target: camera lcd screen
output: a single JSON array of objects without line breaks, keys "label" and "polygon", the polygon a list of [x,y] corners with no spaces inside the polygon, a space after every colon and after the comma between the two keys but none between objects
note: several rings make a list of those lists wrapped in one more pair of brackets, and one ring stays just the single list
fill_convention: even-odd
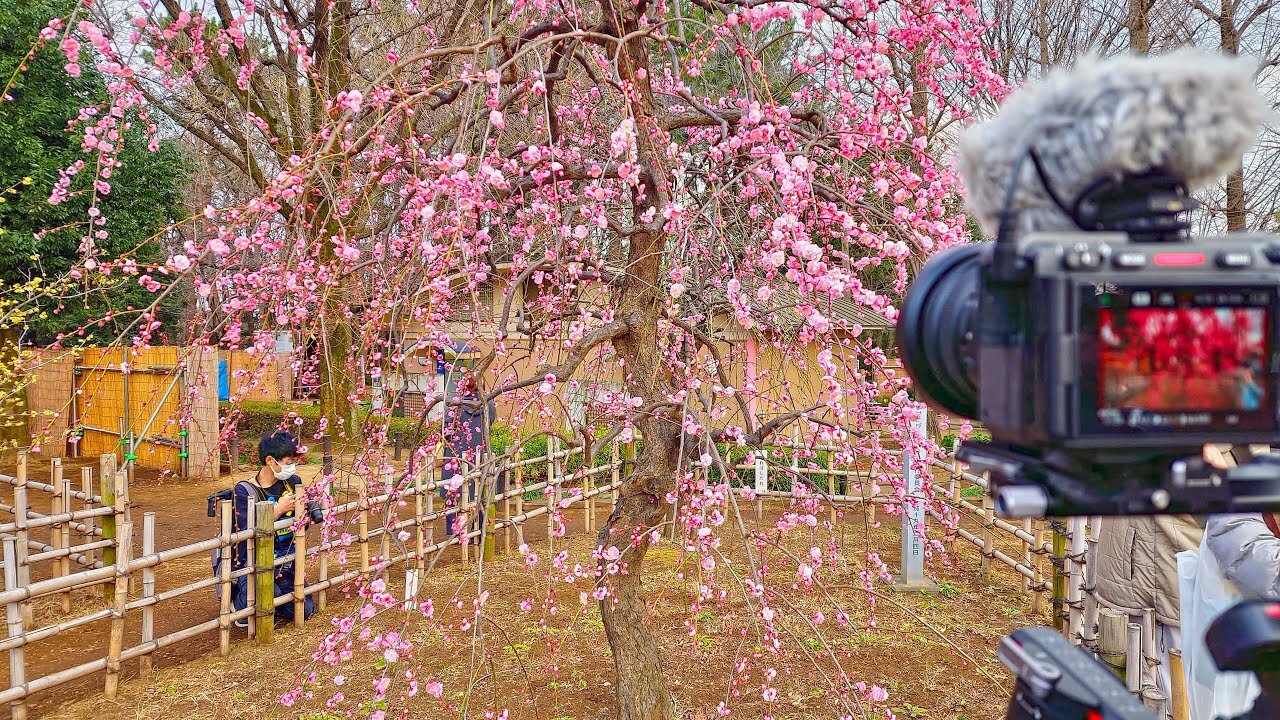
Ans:
[{"label": "camera lcd screen", "polygon": [[1269,290],[1136,288],[1097,294],[1093,327],[1081,331],[1095,335],[1085,346],[1093,353],[1096,372],[1092,385],[1095,419],[1100,429],[1187,431],[1196,429],[1235,430],[1265,429],[1274,425],[1272,388],[1268,376],[1274,319],[1271,315],[1273,293]]}]

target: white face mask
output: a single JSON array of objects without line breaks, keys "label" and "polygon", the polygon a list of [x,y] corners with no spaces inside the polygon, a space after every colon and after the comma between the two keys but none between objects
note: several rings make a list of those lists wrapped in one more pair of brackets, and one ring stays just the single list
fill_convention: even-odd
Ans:
[{"label": "white face mask", "polygon": [[294,475],[297,467],[296,463],[292,463],[285,465],[279,465],[279,470],[272,472],[277,480],[286,480]]}]

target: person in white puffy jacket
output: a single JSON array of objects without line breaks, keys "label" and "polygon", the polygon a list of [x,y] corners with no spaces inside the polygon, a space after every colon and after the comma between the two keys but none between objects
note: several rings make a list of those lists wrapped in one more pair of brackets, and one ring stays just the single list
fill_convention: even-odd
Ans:
[{"label": "person in white puffy jacket", "polygon": [[1224,577],[1232,583],[1245,599],[1280,599],[1280,539],[1274,515],[1247,514],[1243,515],[1215,515],[1208,518],[1205,529],[1205,542],[1218,563]]}]

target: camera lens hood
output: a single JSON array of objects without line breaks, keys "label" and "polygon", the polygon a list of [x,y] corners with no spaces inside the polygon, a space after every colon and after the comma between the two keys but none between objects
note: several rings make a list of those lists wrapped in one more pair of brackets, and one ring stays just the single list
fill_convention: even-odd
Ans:
[{"label": "camera lens hood", "polygon": [[905,296],[896,328],[896,340],[903,365],[925,402],[949,414],[975,419],[978,413],[977,358],[973,352],[980,285],[980,270],[982,259],[992,246],[987,243],[954,247],[937,254],[926,263]]}]

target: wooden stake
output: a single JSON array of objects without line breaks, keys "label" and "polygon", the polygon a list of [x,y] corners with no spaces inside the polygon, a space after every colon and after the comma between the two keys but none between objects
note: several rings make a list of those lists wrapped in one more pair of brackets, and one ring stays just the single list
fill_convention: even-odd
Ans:
[{"label": "wooden stake", "polygon": [[[1034,617],[1038,617],[1044,612],[1044,601],[1045,597],[1043,568],[1044,562],[1044,554],[1036,553],[1033,567],[1034,571],[1034,591],[1032,612]],[[1043,548],[1045,540],[1045,531],[1041,529],[1034,532],[1036,548]]]},{"label": "wooden stake", "polygon": [[1063,608],[1066,598],[1066,578],[1064,572],[1065,568],[1066,540],[1063,527],[1060,521],[1052,520],[1050,524],[1052,529],[1052,596],[1053,626],[1062,634],[1067,634],[1068,630],[1064,622],[1066,618]]},{"label": "wooden stake", "polygon": [[1190,712],[1186,688],[1182,655],[1180,649],[1172,648],[1169,650],[1171,695],[1170,700],[1174,720],[1190,720]]},{"label": "wooden stake", "polygon": [[294,565],[293,598],[294,626],[300,628],[304,627],[305,617],[305,590],[306,548],[306,525],[294,531]]},{"label": "wooden stake", "polygon": [[[19,589],[19,557],[15,535],[4,535],[3,540],[3,570],[5,591],[10,592]],[[24,645],[17,645],[9,650],[9,687],[17,687],[26,685]],[[19,602],[6,604],[6,621],[8,639],[20,638],[24,632],[24,626],[22,606],[27,604]],[[26,720],[27,716],[26,704],[24,699],[10,701],[11,717],[15,720]]]},{"label": "wooden stake", "polygon": [[[146,512],[144,515],[142,552],[144,556],[153,554],[155,550],[155,512]],[[141,641],[145,644],[154,640],[154,604],[143,605],[142,614]],[[142,570],[142,593],[144,598],[152,598],[155,594],[155,572],[154,567],[147,567]],[[140,659],[140,673],[144,675],[150,672],[152,668],[152,660],[151,653],[146,653]]]},{"label": "wooden stake", "polygon": [[421,471],[414,474],[415,505],[414,510],[415,524],[415,568],[420,579],[423,575],[425,568],[425,560],[424,556],[426,544],[424,540],[424,522],[423,518],[424,504],[422,476]]},{"label": "wooden stake", "polygon": [[[247,499],[246,514],[246,523],[248,527],[243,529],[253,531],[251,538],[246,545],[246,566],[256,561],[259,542],[258,538],[257,503],[256,497],[251,496]],[[246,592],[246,608],[256,608],[257,593],[255,576],[251,574],[245,578]],[[257,624],[252,615],[248,618],[247,627],[247,637],[255,638],[257,630]],[[272,546],[274,545],[272,537]]]},{"label": "wooden stake", "polygon": [[1078,517],[1070,519],[1071,547],[1071,559],[1068,566],[1069,572],[1067,593],[1068,637],[1073,643],[1079,643],[1082,638],[1082,607],[1081,598],[1083,579],[1083,558],[1086,551],[1085,518]]},{"label": "wooden stake", "polygon": [[502,484],[503,506],[503,515],[505,522],[503,529],[504,539],[504,553],[510,554],[511,549],[512,529],[510,521],[512,515],[511,500],[509,492],[510,488],[505,481],[509,478],[509,473],[506,468],[507,462],[504,461],[500,470],[499,478],[503,480]]},{"label": "wooden stake", "polygon": [[1141,643],[1142,639],[1142,628],[1140,624],[1130,622],[1127,626],[1127,638],[1125,659],[1126,663],[1125,678],[1127,687],[1131,693],[1138,694],[1141,690],[1143,676]]},{"label": "wooden stake", "polygon": [[989,494],[983,496],[982,503],[984,514],[984,542],[980,567],[981,578],[985,581],[989,581],[991,573],[991,561],[994,549],[994,503]]},{"label": "wooden stake", "polygon": [[219,568],[220,594],[219,629],[220,643],[220,655],[226,657],[230,651],[231,615],[232,603],[231,562],[233,547],[231,540],[234,509],[232,500],[222,500],[220,504],[220,516],[221,526],[220,533],[221,545]]},{"label": "wooden stake", "polygon": [[1144,661],[1142,665],[1144,677],[1154,685],[1159,685],[1159,664],[1156,652],[1155,634],[1157,630],[1155,615],[1155,610],[1151,608],[1143,609],[1141,627],[1142,632],[1141,639],[1141,647],[1142,657]]},{"label": "wooden stake", "polygon": [[[327,549],[319,553],[319,570],[318,568],[319,582],[323,585],[329,578],[329,572],[328,559],[329,552]],[[317,611],[322,612],[326,610],[327,606],[327,589],[323,589],[318,592],[317,607]]]},{"label": "wooden stake", "polygon": [[[524,510],[524,481],[523,477],[524,471],[524,466],[518,466],[515,470],[515,475],[514,482],[518,492],[515,496],[515,512],[517,516],[523,516]],[[514,528],[517,535],[517,544],[523,544],[523,537],[522,533],[523,521]]]},{"label": "wooden stake", "polygon": [[[29,545],[29,534],[27,529],[29,508],[27,490],[27,449],[23,448],[18,450],[15,482],[13,492],[15,521],[14,519],[16,548],[15,565],[18,573],[17,580],[21,588],[30,585],[30,569],[27,560]],[[24,628],[32,628],[34,624],[31,603],[22,603],[21,610]]]},{"label": "wooden stake", "polygon": [[[50,514],[55,516],[72,511],[70,501],[69,484],[64,481],[62,462],[61,458],[51,458],[51,485]],[[49,528],[51,548],[56,551],[69,547],[69,536],[63,532],[70,529],[66,523],[56,523]],[[52,577],[64,577],[70,573],[70,561],[68,556],[54,562],[51,571]],[[60,600],[61,613],[66,614],[71,610],[70,591],[61,593]]]},{"label": "wooden stake", "polygon": [[370,558],[368,530],[368,504],[367,493],[362,493],[359,503],[358,520],[358,536],[360,555],[360,571],[362,575],[368,573],[370,565]]},{"label": "wooden stake", "polygon": [[[117,474],[114,468],[114,456],[102,456],[102,473],[100,473],[100,486],[101,502],[103,507],[114,507],[116,500],[116,480]],[[104,540],[115,540],[117,536],[117,525],[118,517],[115,513],[102,517],[102,536]],[[118,549],[118,544],[103,548],[102,554],[104,567],[115,565]],[[114,601],[114,589],[109,583],[103,585],[103,592],[104,602],[110,603]],[[107,457],[111,457],[110,469],[105,461]]]},{"label": "wooden stake", "polygon": [[[94,506],[93,499],[94,494],[93,469],[85,466],[82,470],[82,492],[85,497],[83,504],[83,510],[91,510]],[[84,527],[83,539],[85,543],[93,542],[96,536],[93,530],[96,525],[96,518],[91,517],[85,519],[83,523]],[[92,560],[100,554],[97,550],[91,550],[85,553]]]},{"label": "wooden stake", "polygon": [[588,473],[590,469],[585,467],[585,457],[584,459],[584,472],[582,488],[587,506],[586,511],[586,520],[585,524],[588,535],[593,534],[595,530],[596,518],[596,502],[594,493],[592,492],[593,486],[593,476]]},{"label": "wooden stake", "polygon": [[257,632],[257,640],[259,644],[272,644],[274,639],[274,541],[275,503],[271,501],[256,503],[255,541],[255,621]]},{"label": "wooden stake", "polygon": [[1097,533],[1101,519],[1093,516],[1089,521],[1086,534],[1086,551],[1083,594],[1084,598],[1082,636],[1084,645],[1091,649],[1096,647],[1097,639],[1098,607],[1096,592],[1098,538]]},{"label": "wooden stake", "polygon": [[[1033,558],[1032,547],[1030,542],[1024,539],[1023,542],[1023,559],[1024,565],[1029,568],[1033,566],[1032,562]],[[1030,517],[1023,520],[1023,528],[1031,537],[1035,537],[1033,530],[1033,521]],[[1031,579],[1023,578],[1024,592],[1029,595],[1032,594],[1032,586],[1033,582]]]},{"label": "wooden stake", "polygon": [[555,458],[557,442],[555,436],[548,436],[547,447],[546,475],[547,485],[545,492],[547,512],[547,538],[551,539],[554,528],[554,517],[555,501],[558,494],[558,488],[555,477],[556,463]]},{"label": "wooden stake", "polygon": [[[104,692],[108,699],[114,700],[117,696],[123,646],[125,623],[125,611],[128,597],[129,577],[128,567],[131,551],[133,527],[131,523],[124,522],[118,528],[119,532],[115,566],[116,572],[113,588],[113,603]],[[127,473],[122,470],[117,472],[118,482],[123,483]]]},{"label": "wooden stake", "polygon": [[1127,616],[1109,608],[1102,608],[1099,614],[1098,658],[1106,665],[1119,677],[1124,680],[1126,668],[1127,626]]}]

